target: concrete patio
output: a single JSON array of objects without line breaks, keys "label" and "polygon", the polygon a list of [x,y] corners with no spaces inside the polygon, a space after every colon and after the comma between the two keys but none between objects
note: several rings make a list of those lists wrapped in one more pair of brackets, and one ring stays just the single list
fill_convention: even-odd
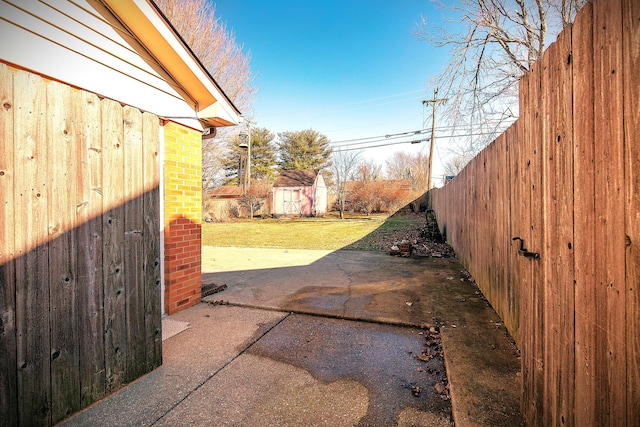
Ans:
[{"label": "concrete patio", "polygon": [[[510,426],[522,424],[519,409],[520,376],[517,352],[501,322],[456,259],[402,258],[371,252],[340,251],[336,252],[263,249],[203,248],[203,283],[227,284],[226,290],[205,298],[205,302],[164,319],[186,327],[163,341],[163,366],[64,422],[60,425],[118,425],[161,426],[168,425],[355,426]],[[431,325],[439,332],[444,350],[444,366],[436,357],[427,363],[417,359]],[[448,391],[440,388],[448,381]]]}]

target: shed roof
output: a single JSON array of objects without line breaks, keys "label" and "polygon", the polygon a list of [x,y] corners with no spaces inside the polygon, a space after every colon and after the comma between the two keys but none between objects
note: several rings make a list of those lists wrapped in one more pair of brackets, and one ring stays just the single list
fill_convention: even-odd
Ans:
[{"label": "shed roof", "polygon": [[274,183],[274,187],[302,187],[313,186],[317,177],[321,172],[318,170],[294,170],[290,171],[281,171],[280,175]]}]

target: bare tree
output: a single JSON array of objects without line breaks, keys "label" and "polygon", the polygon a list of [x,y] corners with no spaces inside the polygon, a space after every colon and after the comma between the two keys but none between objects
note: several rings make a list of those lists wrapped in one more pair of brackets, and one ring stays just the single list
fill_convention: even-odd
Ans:
[{"label": "bare tree", "polygon": [[395,151],[393,155],[385,160],[385,172],[388,179],[396,180],[407,179],[412,175],[411,169],[414,162],[413,155],[411,154],[400,151]]},{"label": "bare tree", "polygon": [[[466,130],[457,134],[474,135],[455,139],[460,143],[451,149],[454,153],[464,156],[474,155],[499,134],[504,131],[517,115],[517,85],[520,78],[541,57],[550,37],[556,37],[559,32],[574,19],[576,13],[587,0],[460,0],[447,6],[439,0],[432,0],[449,15],[450,24],[463,30],[455,34],[444,28],[431,28],[424,16],[416,35],[420,39],[427,40],[435,46],[450,48],[450,61],[442,72],[434,78],[432,84],[439,89],[439,94],[449,99],[445,111],[446,121]],[[456,128],[450,134],[456,135]]]},{"label": "bare tree", "polygon": [[254,217],[254,213],[264,205],[266,199],[270,196],[271,188],[272,188],[269,182],[265,181],[258,181],[248,188],[242,196],[238,200],[239,205],[249,210],[250,219]]},{"label": "bare tree", "polygon": [[216,138],[203,140],[202,165],[202,172],[203,190],[207,190],[219,187],[225,183],[226,178],[224,161],[228,155],[228,146],[223,140]]},{"label": "bare tree", "polygon": [[344,219],[345,204],[347,194],[346,183],[353,178],[362,153],[361,151],[355,150],[353,151],[334,151],[332,154],[332,164],[330,168],[333,176],[333,184],[337,197],[340,215],[340,219]]},{"label": "bare tree", "polygon": [[[252,109],[257,88],[254,84],[255,77],[250,68],[250,54],[243,51],[243,46],[236,41],[235,35],[216,14],[215,5],[207,0],[154,0],[159,7],[200,61],[240,111],[248,111]],[[226,157],[225,142],[232,134],[237,133],[236,129],[221,128],[217,138],[203,140],[203,188],[211,188],[221,185],[224,180],[224,168],[222,159]]]},{"label": "bare tree", "polygon": [[447,176],[456,176],[467,164],[471,158],[459,155],[455,155],[446,162],[443,167],[444,169],[444,174]]},{"label": "bare tree", "polygon": [[382,167],[370,158],[365,160],[361,160],[357,166],[356,171],[356,180],[364,182],[369,181],[374,181],[382,179]]},{"label": "bare tree", "polygon": [[243,53],[243,45],[237,43],[233,31],[227,29],[226,24],[216,15],[215,4],[206,0],[154,0],[155,2],[212,76],[221,86],[226,94],[241,111],[248,110],[252,107],[257,89],[254,85],[255,78],[250,68],[250,53]]}]

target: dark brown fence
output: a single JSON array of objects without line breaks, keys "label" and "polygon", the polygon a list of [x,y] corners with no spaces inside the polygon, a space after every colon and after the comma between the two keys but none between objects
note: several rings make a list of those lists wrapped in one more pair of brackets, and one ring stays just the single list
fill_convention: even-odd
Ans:
[{"label": "dark brown fence", "polygon": [[158,117],[32,74],[0,64],[0,425],[51,425],[156,367],[161,363],[160,274],[158,164],[159,123]]},{"label": "dark brown fence", "polygon": [[523,379],[522,408],[529,425],[639,425],[640,418],[640,2],[633,0],[597,0],[581,10],[573,26],[566,28],[537,64],[520,82],[520,117],[514,125],[475,158],[451,183],[428,194],[443,232],[515,338],[521,350]]}]

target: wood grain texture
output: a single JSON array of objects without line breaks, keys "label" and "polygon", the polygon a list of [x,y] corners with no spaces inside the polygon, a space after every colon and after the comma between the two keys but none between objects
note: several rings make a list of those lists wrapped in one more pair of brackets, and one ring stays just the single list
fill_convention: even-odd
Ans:
[{"label": "wood grain texture", "polygon": [[48,183],[48,247],[49,254],[48,263],[51,347],[51,376],[52,422],[56,423],[80,409],[80,382],[77,370],[79,365],[77,311],[76,297],[77,283],[77,269],[75,225],[76,157],[77,144],[76,133],[78,119],[75,107],[78,91],[57,82],[48,82],[46,109],[47,137],[38,143],[47,143],[48,158],[46,172]]},{"label": "wood grain texture", "polygon": [[572,78],[571,41],[571,31],[564,31],[547,51],[551,60],[547,71],[548,81],[545,101],[548,123],[545,129],[546,160],[548,167],[545,179],[545,194],[548,217],[546,232],[547,257],[543,261],[547,268],[545,291],[546,323],[551,328],[546,335],[545,347],[548,358],[545,363],[547,370],[547,394],[550,398],[549,404],[553,415],[549,421],[553,424],[573,423],[574,411],[574,294],[574,259],[573,255],[574,233],[574,212],[573,199],[574,191],[573,168]]},{"label": "wood grain texture", "polygon": [[[541,253],[538,261],[528,260],[510,253],[508,257],[507,282],[519,290],[519,324],[515,333],[522,352],[522,409],[528,425],[635,425],[640,417],[640,371],[639,256],[640,192],[638,141],[640,122],[640,14],[638,2],[630,0],[595,1],[584,6],[572,27],[567,27],[545,54],[520,81],[520,117],[514,143],[509,138],[507,160],[500,158],[498,140],[486,148],[455,180],[456,185],[437,190],[434,207],[439,220],[455,231],[451,243],[470,272],[485,284],[480,285],[500,313],[511,311],[510,296],[498,284],[502,283],[498,257],[503,257],[496,234],[483,228],[475,212],[467,212],[470,206],[500,221],[500,168],[484,167],[486,161],[502,164],[509,174],[509,235],[523,237],[527,250]],[[484,207],[485,200],[493,201],[495,205]]]},{"label": "wood grain texture", "polygon": [[596,420],[617,424],[620,417],[626,417],[626,379],[625,318],[625,257],[624,212],[624,166],[622,68],[622,14],[620,1],[608,2],[593,2],[594,22],[594,121],[596,187],[596,203],[598,214],[595,226],[600,254],[596,258],[596,285],[600,292],[605,289],[605,297],[597,301],[598,305],[595,315],[598,320],[598,332],[599,352],[596,356],[596,368],[597,390],[608,390],[599,394],[603,400],[597,407]]},{"label": "wood grain texture", "polygon": [[598,321],[595,315],[597,301],[603,299],[595,286],[595,273],[596,237],[594,227],[596,219],[595,196],[596,185],[594,159],[595,153],[593,111],[594,107],[593,78],[593,20],[591,4],[587,3],[575,20],[572,32],[573,43],[572,50],[574,98],[582,102],[573,102],[573,121],[574,137],[573,141],[574,173],[574,195],[575,313],[575,425],[595,425],[596,390],[595,367],[596,330]]},{"label": "wood grain texture", "polygon": [[126,300],[127,346],[127,361],[125,378],[127,383],[145,373],[146,361],[145,349],[144,290],[143,223],[143,162],[142,113],[137,109],[125,106],[123,110],[124,120],[124,188],[125,195],[124,224],[124,243],[126,255],[124,259],[124,283]]},{"label": "wood grain texture", "polygon": [[0,287],[0,425],[52,425],[160,365],[161,355],[159,163],[159,121],[157,117],[57,82],[0,64]]},{"label": "wood grain texture", "polygon": [[627,372],[626,387],[627,393],[626,424],[632,425],[640,420],[640,107],[640,32],[640,4],[633,0],[624,0],[623,5],[623,75],[624,107],[625,205],[625,237],[626,251],[625,255],[626,277],[625,295],[626,309],[626,364]]},{"label": "wood grain texture", "polygon": [[547,166],[543,160],[546,156],[545,146],[542,142],[545,123],[545,112],[542,100],[546,87],[542,78],[544,70],[543,62],[538,62],[532,68],[529,83],[529,122],[526,126],[527,139],[523,148],[524,156],[523,163],[527,165],[527,173],[526,183],[528,195],[529,216],[526,246],[529,251],[540,253],[540,261],[527,262],[524,268],[531,288],[531,302],[530,311],[524,315],[529,318],[528,322],[529,328],[526,333],[531,334],[532,340],[529,353],[526,357],[533,358],[530,362],[531,369],[529,381],[524,386],[530,389],[533,405],[529,414],[533,417],[534,425],[540,423],[545,414],[542,410],[545,395],[544,380],[545,335],[549,328],[543,321],[545,313],[544,286],[546,279],[546,270],[544,266],[544,260],[548,257],[546,253],[545,230],[547,219],[545,215],[546,201],[543,190],[543,184]]},{"label": "wood grain texture", "polygon": [[14,154],[16,165],[20,165],[20,173],[16,174],[14,182],[15,242],[19,250],[16,254],[16,311],[18,403],[19,421],[25,425],[47,425],[51,423],[51,388],[49,314],[49,296],[47,195],[48,191],[47,167],[48,157],[46,139],[46,84],[40,77],[25,73],[15,73],[14,78],[14,93],[20,94],[14,105],[15,110],[14,131],[15,135]]},{"label": "wood grain texture", "polygon": [[102,237],[103,229],[101,216],[103,203],[102,192],[102,161],[101,104],[97,96],[86,92],[82,92],[79,111],[82,115],[81,124],[78,128],[77,164],[76,221],[78,227],[76,231],[78,267],[77,275],[78,329],[79,351],[82,356],[79,362],[79,373],[81,392],[80,399],[82,408],[99,399],[105,395],[105,351],[104,328],[104,302]]},{"label": "wood grain texture", "polygon": [[127,360],[127,339],[126,302],[124,265],[125,202],[124,191],[124,147],[123,112],[120,104],[105,98],[102,102],[102,150],[103,186],[102,190],[105,201],[103,208],[105,212],[102,217],[103,221],[103,268],[104,290],[106,390],[110,392],[119,388],[126,383],[125,376]]},{"label": "wood grain texture", "polygon": [[18,421],[17,406],[16,337],[15,262],[14,211],[14,187],[15,171],[14,148],[14,116],[15,106],[13,84],[13,72],[4,64],[0,64],[0,154],[0,211],[0,414],[2,414],[0,425],[7,426],[16,425]]},{"label": "wood grain texture", "polygon": [[159,188],[160,176],[159,153],[159,120],[157,116],[145,112],[143,116],[143,135],[144,141],[143,162],[144,192],[143,196],[144,222],[144,295],[145,303],[144,312],[146,371],[154,369],[162,364],[162,345],[161,322],[162,309],[161,304],[161,289],[160,270],[161,266],[160,253],[160,197]]}]

